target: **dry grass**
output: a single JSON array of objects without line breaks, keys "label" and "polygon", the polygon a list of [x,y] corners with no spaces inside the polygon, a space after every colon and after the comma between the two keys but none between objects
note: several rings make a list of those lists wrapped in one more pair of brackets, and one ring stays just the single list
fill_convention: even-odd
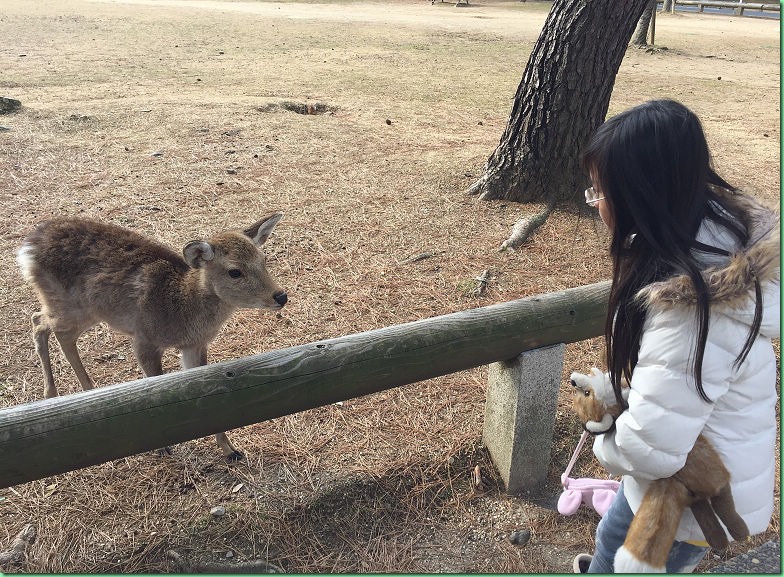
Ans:
[{"label": "dry grass", "polygon": [[[499,140],[525,61],[547,12],[544,3],[490,2],[465,8],[403,0],[382,3],[144,2],[127,3],[4,0],[0,24],[0,95],[22,100],[23,111],[0,119],[0,167],[2,357],[0,361],[0,404],[7,407],[41,398],[41,377],[29,337],[29,315],[36,310],[35,298],[16,270],[12,253],[35,222],[55,214],[87,214],[120,223],[177,246],[196,236],[248,223],[278,208],[287,213],[268,245],[270,266],[292,298],[279,316],[243,311],[231,318],[210,351],[213,362],[594,282],[607,278],[606,234],[590,212],[557,211],[524,249],[511,254],[496,251],[518,219],[539,207],[479,202],[462,194]],[[246,464],[224,464],[210,438],[177,445],[174,456],[139,455],[0,491],[0,544],[6,544],[28,522],[40,530],[26,569],[41,572],[151,572],[172,570],[164,555],[169,548],[202,559],[268,558],[291,572],[450,571],[493,572],[561,572],[576,552],[591,550],[596,516],[586,512],[566,519],[540,505],[551,504],[579,431],[565,404],[559,411],[550,480],[541,493],[523,498],[504,496],[481,441],[486,369],[481,368],[257,424],[231,433],[234,443],[249,455]],[[746,19],[663,15],[657,23],[657,41],[670,49],[650,54],[631,49],[618,76],[611,112],[654,96],[675,96],[697,110],[705,121],[719,168],[734,182],[773,203],[779,198],[778,24]],[[126,338],[98,326],[79,341],[88,370],[103,386],[140,377]],[[597,339],[567,346],[565,369],[588,368],[601,356]],[[58,352],[52,361],[62,395],[79,390],[74,375]],[[495,275],[483,297],[471,295],[472,279],[489,267]],[[491,487],[480,495],[471,488],[470,474],[479,464]],[[577,465],[577,475],[601,474],[587,450]],[[526,528],[533,535],[526,546],[511,545],[507,535]],[[286,108],[322,103],[322,114],[301,115]],[[221,503],[228,512],[216,519],[208,511]],[[779,536],[778,515],[764,539]],[[178,367],[175,353],[164,358],[167,369]]]}]

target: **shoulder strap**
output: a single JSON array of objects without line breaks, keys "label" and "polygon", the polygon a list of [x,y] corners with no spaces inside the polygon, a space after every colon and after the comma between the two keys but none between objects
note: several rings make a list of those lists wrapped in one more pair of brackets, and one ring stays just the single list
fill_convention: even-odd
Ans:
[{"label": "shoulder strap", "polygon": [[589,433],[585,430],[584,430],[579,440],[571,458],[564,473],[562,477],[562,484],[566,487],[565,483],[576,461],[579,456],[579,454],[589,435]]}]

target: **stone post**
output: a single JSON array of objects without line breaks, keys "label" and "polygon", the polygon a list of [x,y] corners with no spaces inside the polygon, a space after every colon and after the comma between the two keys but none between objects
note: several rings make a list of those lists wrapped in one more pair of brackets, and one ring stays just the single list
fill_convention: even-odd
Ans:
[{"label": "stone post", "polygon": [[489,365],[489,371],[483,435],[483,441],[510,494],[518,494],[537,487],[545,481],[549,464],[564,354],[565,344],[559,344],[525,352],[514,359]]}]

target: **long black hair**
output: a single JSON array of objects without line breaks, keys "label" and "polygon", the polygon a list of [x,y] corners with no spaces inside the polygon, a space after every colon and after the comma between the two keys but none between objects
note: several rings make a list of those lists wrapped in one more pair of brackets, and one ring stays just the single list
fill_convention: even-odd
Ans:
[{"label": "long black hair", "polygon": [[[717,188],[736,194],[737,190],[714,171],[706,139],[699,119],[688,108],[673,100],[653,100],[613,117],[600,126],[584,151],[583,164],[607,203],[613,221],[610,249],[613,265],[613,275],[605,331],[607,364],[618,401],[624,407],[620,394],[621,383],[624,378],[630,382],[632,372],[637,363],[646,308],[635,296],[643,287],[676,274],[686,274],[692,281],[696,294],[697,341],[694,353],[693,375],[700,395],[709,402],[702,385],[702,368],[710,316],[709,294],[694,251],[728,256],[728,251],[696,242],[697,233],[704,219],[714,221],[735,236],[742,247],[748,242],[749,234],[732,203],[723,202]],[[757,321],[736,363],[741,363],[749,352],[759,328]],[[757,312],[761,303],[757,298]]]}]

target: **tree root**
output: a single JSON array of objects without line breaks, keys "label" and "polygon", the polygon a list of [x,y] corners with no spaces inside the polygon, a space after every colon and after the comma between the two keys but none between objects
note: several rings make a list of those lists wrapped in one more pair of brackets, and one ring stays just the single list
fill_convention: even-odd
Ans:
[{"label": "tree root", "polygon": [[466,195],[477,196],[479,200],[487,201],[492,200],[510,200],[517,203],[520,200],[507,198],[508,188],[508,180],[499,176],[496,172],[491,172],[486,168],[484,174],[466,190]]},{"label": "tree root", "polygon": [[554,208],[554,203],[550,203],[546,207],[543,212],[531,216],[525,217],[516,222],[508,239],[501,244],[499,251],[513,251],[527,241],[534,232],[537,229],[544,224]]},{"label": "tree root", "polygon": [[471,195],[479,195],[485,192],[485,186],[487,182],[487,176],[485,172],[483,175],[466,190],[466,194]]},{"label": "tree root", "polygon": [[0,571],[8,571],[10,568],[22,566],[27,560],[27,550],[35,541],[37,534],[36,528],[32,525],[27,525],[16,536],[8,550],[0,553]]},{"label": "tree root", "polygon": [[262,560],[258,559],[242,562],[230,563],[232,562],[201,562],[191,563],[176,551],[170,550],[165,555],[177,565],[181,573],[236,574],[254,574],[277,573],[285,573],[282,568]]}]

